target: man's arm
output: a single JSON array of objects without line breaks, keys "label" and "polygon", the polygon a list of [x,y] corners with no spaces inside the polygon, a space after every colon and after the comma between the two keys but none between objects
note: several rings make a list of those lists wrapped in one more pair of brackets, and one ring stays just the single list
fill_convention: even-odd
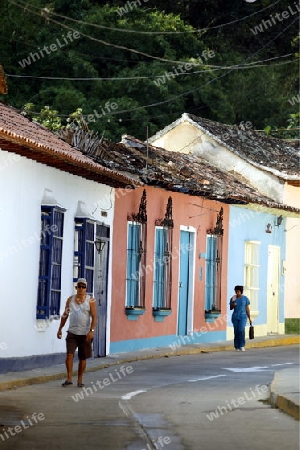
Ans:
[{"label": "man's arm", "polygon": [[88,340],[93,339],[94,335],[94,332],[92,331],[91,330],[94,330],[96,326],[97,322],[97,313],[96,300],[93,298],[91,298],[90,301],[90,313],[91,317],[90,331],[88,332],[87,337]]},{"label": "man's arm", "polygon": [[70,309],[69,308],[72,297],[69,297],[66,303],[65,309],[63,314],[61,318],[59,329],[57,333],[57,338],[60,339],[61,339],[62,335],[62,329],[64,326],[69,316]]}]

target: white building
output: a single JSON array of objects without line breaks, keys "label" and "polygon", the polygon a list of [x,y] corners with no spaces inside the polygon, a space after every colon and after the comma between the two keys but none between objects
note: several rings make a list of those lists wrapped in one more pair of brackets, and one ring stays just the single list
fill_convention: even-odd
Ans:
[{"label": "white building", "polygon": [[[98,164],[38,124],[32,122],[10,107],[0,104],[0,212],[1,218],[0,251],[1,306],[0,325],[0,372],[30,368],[64,361],[65,339],[58,340],[56,336],[59,324],[59,315],[63,312],[66,300],[74,291],[74,284],[80,276],[88,279],[88,291],[96,297],[100,320],[95,335],[94,346],[95,356],[104,356],[109,345],[106,330],[109,326],[110,298],[111,287],[110,270],[111,262],[109,258],[114,210],[114,188],[132,185],[132,180]],[[104,250],[98,253],[93,243],[97,240],[103,242]]]}]

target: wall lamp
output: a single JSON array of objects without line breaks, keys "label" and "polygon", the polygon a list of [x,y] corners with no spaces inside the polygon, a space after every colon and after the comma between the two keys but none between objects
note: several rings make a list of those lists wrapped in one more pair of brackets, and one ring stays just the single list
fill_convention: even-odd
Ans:
[{"label": "wall lamp", "polygon": [[102,241],[98,239],[94,242],[95,246],[95,247],[98,253],[101,253],[103,250],[106,243],[105,241]]},{"label": "wall lamp", "polygon": [[265,232],[268,233],[272,233],[272,226],[269,222],[266,227],[266,228]]},{"label": "wall lamp", "polygon": [[283,220],[283,216],[281,215],[277,217],[275,222],[275,226],[279,226],[278,227],[282,224]]}]

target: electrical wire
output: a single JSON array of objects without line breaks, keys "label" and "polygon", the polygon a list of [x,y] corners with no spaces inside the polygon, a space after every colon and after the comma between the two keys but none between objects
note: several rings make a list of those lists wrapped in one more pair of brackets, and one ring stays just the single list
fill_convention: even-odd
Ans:
[{"label": "electrical wire", "polygon": [[[84,25],[92,26],[96,28],[125,33],[144,34],[148,35],[181,34],[189,34],[194,33],[205,32],[209,30],[223,28],[227,26],[241,22],[262,12],[266,10],[271,8],[283,0],[278,0],[273,3],[261,9],[239,19],[234,20],[226,23],[214,26],[207,27],[199,29],[186,31],[150,31],[132,30],[114,27],[110,27],[80,20],[75,19],[68,16],[58,14],[52,11],[47,8],[39,8],[33,5],[30,6],[40,11],[43,11],[44,15],[47,16],[51,15],[71,21]],[[18,0],[24,7],[28,7],[29,4],[22,0]],[[9,3],[15,3],[11,0],[9,0]]]},{"label": "electrical wire", "polygon": [[[107,46],[119,49],[119,50],[123,50],[152,59],[160,61],[175,64],[179,64],[188,63],[188,61],[168,60],[170,59],[163,58],[156,56],[130,48],[120,45],[111,43],[106,41],[102,39],[98,39],[86,34],[81,31],[80,32],[74,28],[71,27],[48,17],[47,20],[52,22],[58,25],[63,28],[70,30],[74,32],[79,32],[81,36],[93,41],[101,44]],[[12,0],[9,0],[9,2],[17,6],[22,8],[22,5],[20,5],[16,2]],[[40,14],[28,8],[28,11],[35,15],[41,16]]]},{"label": "electrical wire", "polygon": [[[160,79],[164,77],[165,73],[161,75],[140,76],[134,77],[70,77],[38,76],[30,75],[10,74],[6,74],[7,77],[16,78],[29,78],[38,79],[55,80],[78,81],[122,81],[137,80],[146,79],[146,80],[155,78]],[[180,73],[176,73],[175,77],[182,76],[204,73],[208,73],[220,70],[239,70],[255,68],[260,67],[270,67],[292,63],[298,60],[283,61],[283,62],[272,64],[262,64],[262,63],[284,58],[294,55],[293,52],[289,54],[283,55],[266,59],[267,60],[256,61],[246,64],[242,66],[238,64],[231,66],[214,66],[214,68],[208,70],[194,71],[188,71]]]},{"label": "electrical wire", "polygon": [[[176,96],[174,96],[166,100],[147,105],[140,106],[132,109],[112,112],[111,114],[116,114],[118,115],[130,112],[161,105],[169,103],[182,97],[201,90],[205,86],[227,75],[238,68],[242,67],[242,63],[231,68],[225,73],[215,78],[213,78],[206,83],[198,88],[187,91]],[[288,29],[289,29],[298,18],[295,18],[283,31],[279,33],[262,47],[250,56],[246,58],[245,62],[252,58],[258,54],[275,40],[283,34]],[[165,62],[180,63],[181,65],[184,61],[175,61],[158,58],[159,59]],[[87,38],[103,43],[103,41],[94,38],[90,36],[86,35]],[[151,58],[157,59],[156,57],[138,52]],[[49,19],[58,25],[63,26],[62,24],[56,21]],[[121,47],[124,48],[122,49],[136,52],[135,50]],[[9,0],[10,2],[15,4],[20,7],[15,1]],[[78,31],[66,26],[64,27],[76,31]],[[114,44],[107,43],[110,45],[114,46]]]},{"label": "electrical wire", "polygon": [[[79,33],[86,38],[93,41],[100,43],[104,45],[113,47],[118,49],[127,51],[144,56],[148,58],[168,63],[176,64],[189,63],[188,61],[184,62],[185,61],[171,60],[151,55],[150,54],[120,45],[114,44],[110,42],[104,41],[105,40],[95,38],[80,31]],[[17,3],[17,1],[9,0],[10,3],[22,8],[25,6],[32,14],[40,16],[40,13],[38,13],[29,8],[29,4],[19,0],[19,2],[23,3],[23,6]],[[78,32],[79,31],[69,26],[48,17],[47,15],[47,20],[52,22],[66,29],[70,30],[74,32]],[[203,66],[208,67],[216,67],[213,65],[203,64]],[[282,0],[277,0],[273,5],[273,6],[281,1]],[[75,21],[75,19],[69,19]],[[37,8],[39,11],[41,9]]]},{"label": "electrical wire", "polygon": [[[215,78],[213,78],[207,82],[202,86],[185,92],[172,97],[166,100],[154,103],[147,105],[140,106],[132,109],[119,111],[115,111],[111,112],[111,115],[118,115],[139,110],[141,109],[153,107],[158,106],[169,103],[180,98],[203,89],[203,87],[208,85],[215,81],[216,81],[224,77],[233,71],[235,69],[230,69],[225,73]],[[248,57],[246,58],[245,62],[257,55],[274,41],[288,30],[298,18],[295,18],[282,32],[278,33],[275,37],[268,41],[265,45]]]}]

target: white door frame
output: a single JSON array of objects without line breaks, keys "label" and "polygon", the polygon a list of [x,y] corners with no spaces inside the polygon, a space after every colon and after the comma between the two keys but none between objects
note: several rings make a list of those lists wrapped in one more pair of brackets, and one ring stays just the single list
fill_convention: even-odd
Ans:
[{"label": "white door frame", "polygon": [[267,281],[267,333],[279,333],[279,307],[280,285],[280,246],[270,245],[268,247],[268,258]]}]

